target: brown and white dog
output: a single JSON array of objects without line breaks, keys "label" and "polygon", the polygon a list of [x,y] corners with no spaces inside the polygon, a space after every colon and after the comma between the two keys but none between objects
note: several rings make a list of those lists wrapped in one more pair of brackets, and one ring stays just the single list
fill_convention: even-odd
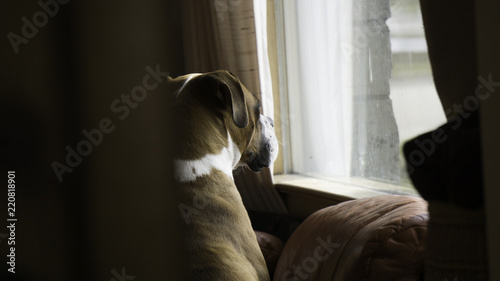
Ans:
[{"label": "brown and white dog", "polygon": [[174,162],[174,176],[179,188],[181,201],[179,207],[185,226],[184,240],[188,255],[190,280],[228,280],[233,281],[256,280],[270,280],[265,262],[247,213],[233,179],[232,170],[240,166],[247,166],[254,171],[259,171],[264,167],[269,167],[277,157],[278,146],[274,131],[272,119],[260,114],[260,101],[244,87],[237,77],[226,71],[216,71],[211,73],[185,75],[168,81],[173,93],[173,110],[175,118],[175,136],[178,141]]}]

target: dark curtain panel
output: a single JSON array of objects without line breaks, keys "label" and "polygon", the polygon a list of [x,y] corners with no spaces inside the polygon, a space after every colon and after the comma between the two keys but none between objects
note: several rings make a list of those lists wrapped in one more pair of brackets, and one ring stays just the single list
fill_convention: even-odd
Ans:
[{"label": "dark curtain panel", "polygon": [[[165,81],[167,72],[174,76],[184,72],[180,2],[148,0],[137,2],[107,1],[47,1],[6,2],[1,12],[2,17],[0,48],[1,67],[0,100],[0,158],[3,187],[0,198],[3,203],[0,234],[1,280],[150,280],[180,280],[175,221],[179,214],[170,188],[171,166]],[[8,171],[15,171],[15,212],[10,216],[7,211],[8,193],[7,187]]]}]

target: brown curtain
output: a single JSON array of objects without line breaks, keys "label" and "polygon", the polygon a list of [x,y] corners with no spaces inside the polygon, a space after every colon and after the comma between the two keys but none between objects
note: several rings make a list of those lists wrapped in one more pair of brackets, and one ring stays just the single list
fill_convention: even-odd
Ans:
[{"label": "brown curtain", "polygon": [[[475,2],[471,0],[461,1],[441,0],[443,1],[420,0],[429,56],[436,88],[449,122],[432,132],[420,136],[405,145],[405,154],[408,160],[410,155],[422,148],[418,145],[425,142],[433,146],[432,152],[410,173],[413,183],[424,199],[429,200],[429,230],[426,238],[425,261],[425,280],[489,280],[489,275],[483,191],[481,145],[478,112],[480,103],[479,98],[487,89],[482,89],[481,93],[476,92],[480,80],[477,63]],[[438,141],[434,138],[436,132],[447,137]]]},{"label": "brown curtain", "polygon": [[[260,98],[259,69],[257,57],[257,48],[253,5],[253,1],[207,0],[202,1],[196,0],[185,0],[183,4],[183,16],[184,48],[187,72],[206,72],[221,69],[226,69],[236,74],[247,88]],[[235,172],[235,180],[247,210],[283,214],[287,212],[283,202],[272,182],[272,176],[268,168],[259,173],[239,170]]]}]

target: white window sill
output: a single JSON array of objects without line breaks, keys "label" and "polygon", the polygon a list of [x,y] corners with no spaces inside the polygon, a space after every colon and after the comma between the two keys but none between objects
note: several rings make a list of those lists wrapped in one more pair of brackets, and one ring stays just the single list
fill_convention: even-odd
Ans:
[{"label": "white window sill", "polygon": [[413,188],[401,186],[358,178],[343,178],[327,179],[308,175],[290,174],[284,175],[274,175],[274,183],[277,189],[283,193],[297,195],[305,195],[311,197],[339,202],[350,200],[390,194],[401,195],[420,196],[417,191]]}]

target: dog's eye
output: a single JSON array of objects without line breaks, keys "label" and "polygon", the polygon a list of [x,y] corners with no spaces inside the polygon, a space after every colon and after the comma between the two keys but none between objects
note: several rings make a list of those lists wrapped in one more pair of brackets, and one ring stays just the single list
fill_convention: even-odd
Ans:
[{"label": "dog's eye", "polygon": [[254,112],[258,115],[256,116],[260,115],[261,110],[262,106],[262,105],[259,101],[258,103],[254,110],[256,111]]}]

